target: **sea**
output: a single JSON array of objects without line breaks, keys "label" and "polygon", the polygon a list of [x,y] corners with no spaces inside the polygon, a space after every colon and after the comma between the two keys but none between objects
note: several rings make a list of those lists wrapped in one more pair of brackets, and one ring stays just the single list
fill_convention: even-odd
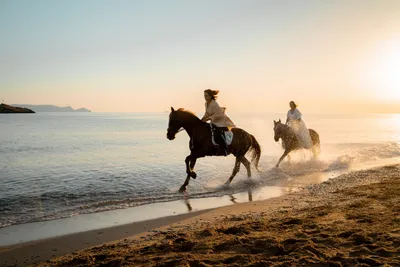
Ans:
[{"label": "sea", "polygon": [[400,163],[400,114],[308,114],[304,119],[308,127],[318,131],[321,141],[321,156],[314,160],[310,151],[305,150],[294,152],[290,161],[284,160],[279,169],[274,167],[283,152],[280,142],[274,142],[273,120],[285,119],[285,114],[229,114],[237,126],[253,134],[261,145],[260,174],[253,168],[252,180],[248,179],[246,171],[243,166],[228,189],[222,187],[231,174],[235,160],[233,156],[221,157],[207,157],[199,159],[195,167],[198,176],[196,180],[191,179],[185,195],[177,192],[186,177],[184,159],[189,153],[189,138],[185,131],[180,132],[174,141],[166,139],[169,113],[38,113],[34,114],[0,114],[0,229],[14,225],[53,220],[100,212],[174,201],[181,199],[206,199],[247,191],[251,180],[251,187],[275,186],[299,176],[315,173],[334,172],[340,170],[351,171],[353,166],[362,164],[391,161]]}]

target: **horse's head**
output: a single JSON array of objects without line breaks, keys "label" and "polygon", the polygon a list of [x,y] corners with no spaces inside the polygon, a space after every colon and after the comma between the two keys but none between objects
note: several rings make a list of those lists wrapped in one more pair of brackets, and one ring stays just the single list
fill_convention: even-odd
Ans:
[{"label": "horse's head", "polygon": [[275,121],[274,119],[274,139],[277,143],[279,140],[280,137],[281,139],[282,132],[281,134],[282,128],[283,123],[282,125],[280,118],[278,121]]},{"label": "horse's head", "polygon": [[182,108],[175,110],[172,106],[171,108],[171,112],[169,116],[169,122],[167,132],[167,137],[170,141],[174,139],[176,134],[181,130],[182,127],[184,129],[188,132],[189,136],[192,131],[192,128],[198,123],[202,123],[201,121],[193,112],[186,110]]},{"label": "horse's head", "polygon": [[169,122],[167,132],[167,138],[170,140],[174,140],[177,133],[182,126],[183,123],[181,118],[179,115],[179,110],[174,110],[173,106],[172,108],[171,106],[171,112],[169,116]]}]

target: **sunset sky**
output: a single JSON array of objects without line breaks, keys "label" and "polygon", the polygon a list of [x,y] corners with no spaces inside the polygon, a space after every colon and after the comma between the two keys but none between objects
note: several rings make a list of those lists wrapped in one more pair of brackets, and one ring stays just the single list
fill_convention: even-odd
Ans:
[{"label": "sunset sky", "polygon": [[374,0],[308,0],[279,1],[257,0],[205,0],[201,1],[175,0],[118,0],[108,1],[0,0],[0,99],[10,104],[51,104],[76,108],[85,107],[98,112],[163,112],[171,106],[200,111],[204,109],[203,89],[209,88],[221,90],[219,103],[234,112],[287,112],[289,100],[299,102],[302,112],[400,112],[400,0]]}]

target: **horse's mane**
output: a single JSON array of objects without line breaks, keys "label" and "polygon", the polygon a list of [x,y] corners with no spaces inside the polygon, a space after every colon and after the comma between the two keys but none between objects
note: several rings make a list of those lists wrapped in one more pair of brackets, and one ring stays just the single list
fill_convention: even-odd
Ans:
[{"label": "horse's mane", "polygon": [[187,113],[189,113],[196,116],[195,113],[189,110],[187,110],[183,108],[180,108],[176,111],[181,111]]},{"label": "horse's mane", "polygon": [[282,127],[286,129],[290,128],[289,129],[291,128],[286,124],[279,122],[280,127]]},{"label": "horse's mane", "polygon": [[286,124],[283,123],[279,121],[278,123],[277,123],[280,128],[282,128],[282,130],[288,131],[292,131],[293,133],[293,129]]},{"label": "horse's mane", "polygon": [[195,113],[189,110],[185,110],[184,108],[180,108],[177,110],[176,111],[181,113],[185,115],[190,118],[194,119],[195,117],[198,120],[200,120]]}]

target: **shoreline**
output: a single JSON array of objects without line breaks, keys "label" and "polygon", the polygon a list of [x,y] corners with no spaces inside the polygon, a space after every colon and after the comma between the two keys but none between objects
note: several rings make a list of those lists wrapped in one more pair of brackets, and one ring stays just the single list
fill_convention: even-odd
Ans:
[{"label": "shoreline", "polygon": [[[106,252],[111,250],[110,246],[117,247],[128,244],[136,246],[143,245],[150,242],[154,243],[164,236],[184,230],[192,232],[199,229],[203,230],[221,224],[221,217],[224,225],[231,222],[246,220],[246,217],[264,217],[268,215],[276,215],[286,210],[292,212],[309,205],[317,198],[319,202],[324,200],[321,194],[332,196],[335,191],[381,182],[382,178],[376,176],[384,174],[393,169],[400,170],[400,165],[389,165],[383,167],[351,172],[326,181],[320,184],[310,185],[300,191],[265,200],[231,205],[214,209],[193,212],[186,214],[127,225],[86,232],[24,244],[12,246],[9,250],[0,250],[0,256],[4,262],[4,266],[11,266],[16,263],[20,266],[48,260],[52,257],[58,256],[101,244],[111,242],[112,245],[101,245],[100,248],[104,248]],[[93,253],[94,247],[65,257],[69,258],[84,254]],[[51,264],[59,264],[59,259]],[[159,230],[148,231],[155,228]],[[359,178],[365,176],[363,180]],[[98,232],[103,232],[99,236]],[[116,241],[124,239],[125,241]]]},{"label": "shoreline", "polygon": [[[57,238],[63,236],[108,228],[166,217],[185,214],[193,212],[250,202],[266,200],[300,190],[312,184],[318,184],[341,175],[355,171],[369,169],[382,166],[394,164],[400,162],[400,157],[377,161],[367,162],[333,170],[300,173],[299,176],[291,176],[290,169],[283,172],[279,169],[274,168],[269,170],[264,171],[260,178],[253,179],[251,182],[244,180],[239,181],[229,188],[219,188],[220,196],[201,197],[199,198],[191,196],[171,201],[163,202],[158,202],[126,208],[85,214],[64,218],[13,225],[0,228],[0,252],[6,248],[52,238]],[[284,178],[288,170],[289,172],[289,179]],[[282,177],[277,179],[268,177],[277,177]],[[294,168],[301,168],[301,166],[297,166]]]}]

